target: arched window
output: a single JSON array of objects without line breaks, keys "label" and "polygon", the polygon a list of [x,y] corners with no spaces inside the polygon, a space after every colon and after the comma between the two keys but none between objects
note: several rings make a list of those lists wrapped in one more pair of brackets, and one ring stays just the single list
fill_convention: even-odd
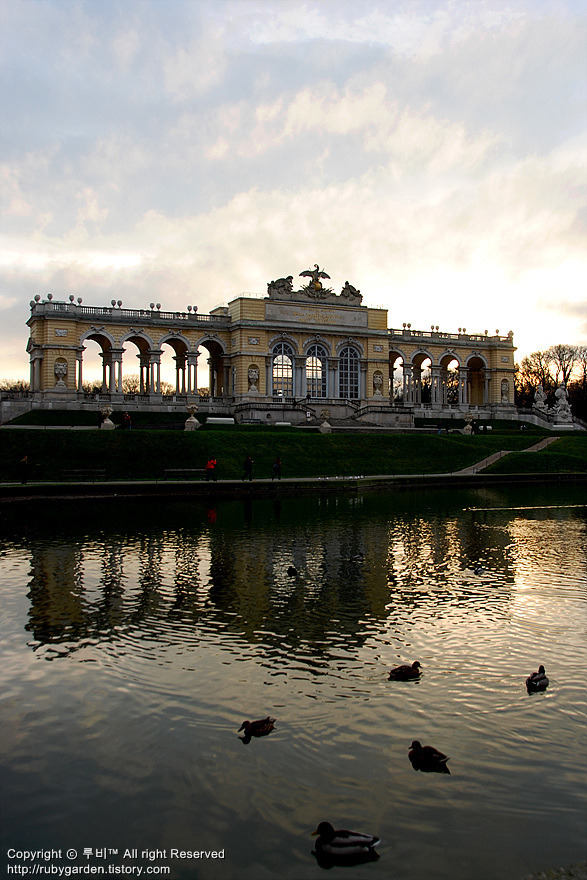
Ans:
[{"label": "arched window", "polygon": [[273,396],[286,397],[292,397],[294,392],[293,373],[293,350],[287,343],[278,343],[273,350],[272,381],[272,390]]},{"label": "arched window", "polygon": [[339,361],[339,397],[349,399],[358,399],[360,395],[359,390],[359,354],[354,348],[346,347],[340,352]]},{"label": "arched window", "polygon": [[308,349],[306,360],[306,393],[311,397],[318,398],[327,396],[327,356],[323,347],[315,344]]}]

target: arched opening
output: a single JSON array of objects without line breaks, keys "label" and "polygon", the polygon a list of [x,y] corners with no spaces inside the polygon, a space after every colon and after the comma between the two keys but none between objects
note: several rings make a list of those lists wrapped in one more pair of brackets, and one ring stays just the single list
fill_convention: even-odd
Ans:
[{"label": "arched opening", "polygon": [[327,389],[327,354],[324,347],[316,344],[309,347],[307,352],[305,364],[306,376],[306,395],[312,398],[324,398],[328,396]]},{"label": "arched opening", "polygon": [[475,356],[470,358],[467,363],[468,383],[468,400],[470,405],[475,406],[482,406],[487,403],[489,398],[487,385],[489,380],[485,362],[480,356]]},{"label": "arched opening", "polygon": [[339,397],[343,399],[358,399],[360,396],[360,356],[356,349],[348,346],[340,350],[338,371],[339,381]]},{"label": "arched opening", "polygon": [[170,338],[162,341],[160,345],[161,351],[161,361],[162,393],[172,395],[187,395],[189,386],[187,369],[188,361],[187,357],[188,347],[185,340],[178,338]]},{"label": "arched opening", "polygon": [[155,393],[159,390],[160,378],[160,365],[152,350],[149,340],[139,335],[133,335],[124,340],[124,344],[131,344],[139,350],[136,356],[139,362],[137,373],[134,368],[135,362],[131,354],[125,360],[125,375],[123,379],[123,388],[126,394],[144,394]]},{"label": "arched opening", "polygon": [[227,397],[231,395],[230,382],[230,371],[226,362],[224,349],[218,341],[214,340],[203,340],[198,348],[203,347],[208,353],[207,363],[208,367],[208,390],[210,399],[214,398]]},{"label": "arched opening", "polygon": [[395,351],[391,351],[389,355],[389,382],[388,391],[390,400],[393,405],[400,406],[404,403],[404,362],[403,355],[399,352]]},{"label": "arched opening", "polygon": [[425,352],[418,352],[412,359],[413,401],[415,405],[432,404],[432,378],[431,369],[432,361],[430,356]]},{"label": "arched opening", "polygon": [[440,403],[444,406],[456,406],[463,401],[463,392],[460,373],[460,366],[456,357],[449,353],[444,356],[440,361],[439,391]]},{"label": "arched opening", "polygon": [[294,397],[294,380],[293,376],[294,354],[293,350],[289,344],[282,342],[273,347],[272,370],[272,392],[273,396],[282,397]]},{"label": "arched opening", "polygon": [[[122,364],[123,348],[114,349],[112,338],[107,334],[96,331],[81,339],[82,346],[78,354],[78,375],[76,383],[76,388],[90,394],[102,393],[107,394],[122,393]],[[98,353],[91,344],[89,359],[87,355],[88,343],[97,343],[99,349]]]},{"label": "arched opening", "polygon": [[103,356],[111,347],[111,341],[106,337],[99,334],[92,334],[82,340],[82,350],[79,355],[78,378],[77,390],[82,391],[87,395],[93,395],[106,392],[108,387],[104,380],[104,361]]}]

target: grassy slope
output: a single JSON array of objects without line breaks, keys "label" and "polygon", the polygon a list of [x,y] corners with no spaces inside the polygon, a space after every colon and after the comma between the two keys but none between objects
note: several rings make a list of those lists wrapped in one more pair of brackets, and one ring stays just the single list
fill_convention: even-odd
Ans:
[{"label": "grassy slope", "polygon": [[[291,428],[204,428],[196,432],[152,430],[112,431],[0,430],[0,480],[18,479],[18,461],[27,453],[32,468],[31,479],[59,479],[61,470],[88,467],[105,468],[110,479],[161,479],[165,468],[183,467],[202,468],[210,455],[218,459],[218,478],[241,478],[243,458],[250,453],[254,460],[254,477],[270,477],[272,461],[279,455],[283,464],[283,476],[314,476],[433,473],[454,471],[472,464],[501,449],[523,449],[536,442],[536,435],[526,432],[469,436],[460,435],[368,434],[309,434]],[[567,437],[552,446],[562,450],[573,470],[585,470],[585,446],[580,442],[583,438]],[[515,456],[525,463],[539,453]]]},{"label": "grassy slope", "polygon": [[587,434],[580,433],[563,437],[539,452],[527,454],[520,452],[505,457],[486,469],[486,473],[507,474],[512,473],[544,473],[583,472],[587,471]]}]

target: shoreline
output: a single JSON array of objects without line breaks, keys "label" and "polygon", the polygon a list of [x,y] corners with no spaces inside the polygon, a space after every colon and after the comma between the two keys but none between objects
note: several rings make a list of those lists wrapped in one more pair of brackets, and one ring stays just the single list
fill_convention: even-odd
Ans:
[{"label": "shoreline", "polygon": [[534,474],[491,474],[473,473],[402,475],[390,475],[284,478],[280,480],[258,479],[250,481],[234,480],[219,480],[215,482],[176,480],[89,481],[9,483],[0,484],[0,504],[25,503],[42,498],[46,500],[75,500],[86,497],[95,498],[170,497],[201,496],[219,498],[293,496],[299,495],[368,491],[389,491],[438,488],[475,488],[481,486],[499,487],[505,485],[586,483],[587,471],[578,473]]}]

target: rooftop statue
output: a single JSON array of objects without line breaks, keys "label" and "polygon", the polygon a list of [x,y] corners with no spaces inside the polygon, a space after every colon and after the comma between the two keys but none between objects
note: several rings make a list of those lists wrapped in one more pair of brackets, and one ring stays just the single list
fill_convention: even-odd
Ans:
[{"label": "rooftop statue", "polygon": [[293,292],[293,276],[290,275],[286,277],[277,279],[277,280],[269,282],[267,286],[269,296],[274,292],[287,293]]},{"label": "rooftop statue", "polygon": [[360,305],[362,300],[360,291],[346,281],[340,295],[336,295],[332,288],[325,288],[322,283],[322,279],[330,279],[330,277],[318,264],[314,264],[314,269],[305,270],[300,273],[300,277],[311,279],[299,290],[293,291],[293,276],[287,276],[267,283],[267,291],[269,298],[281,300],[300,301],[310,299],[315,302],[345,305]]},{"label": "rooftop statue", "polygon": [[362,298],[359,290],[357,290],[354,286],[350,285],[348,281],[346,281],[344,286],[341,291],[340,295],[351,300],[357,299],[361,302]]},{"label": "rooftop statue", "polygon": [[[315,268],[314,270],[305,270],[300,273],[300,277],[311,277],[312,281],[308,283],[304,290],[319,292],[323,290],[323,286],[320,280],[321,278],[330,279],[330,276],[320,268],[318,264],[314,264]],[[329,288],[328,292],[330,292]]]}]

